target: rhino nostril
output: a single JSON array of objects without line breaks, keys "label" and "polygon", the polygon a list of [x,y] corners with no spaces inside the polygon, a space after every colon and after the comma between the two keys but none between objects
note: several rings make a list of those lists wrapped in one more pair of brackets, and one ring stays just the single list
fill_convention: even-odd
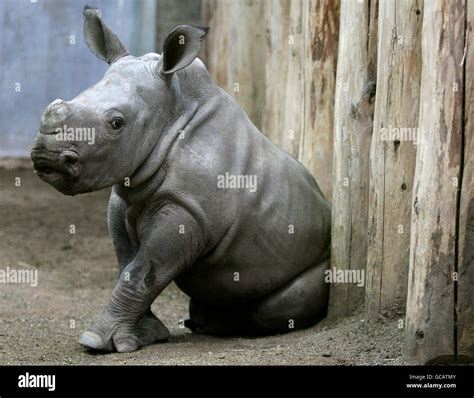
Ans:
[{"label": "rhino nostril", "polygon": [[66,152],[62,152],[59,157],[60,157],[61,161],[65,163],[69,163],[69,164],[73,165],[77,164],[78,160],[78,156],[75,152],[71,151],[64,151]]}]

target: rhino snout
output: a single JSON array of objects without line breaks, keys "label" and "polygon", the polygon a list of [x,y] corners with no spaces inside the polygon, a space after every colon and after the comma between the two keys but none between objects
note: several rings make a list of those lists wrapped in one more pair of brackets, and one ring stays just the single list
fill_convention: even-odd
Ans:
[{"label": "rhino snout", "polygon": [[42,180],[52,185],[60,191],[66,194],[74,194],[74,183],[78,180],[80,173],[79,156],[74,150],[67,149],[60,152],[50,151],[41,146],[38,146],[33,148],[31,155],[35,172]]},{"label": "rhino snout", "polygon": [[38,175],[41,177],[55,172],[72,176],[76,174],[74,168],[78,165],[79,157],[73,150],[65,150],[59,153],[46,150],[47,149],[39,149],[37,150],[33,150],[31,156],[34,168]]}]

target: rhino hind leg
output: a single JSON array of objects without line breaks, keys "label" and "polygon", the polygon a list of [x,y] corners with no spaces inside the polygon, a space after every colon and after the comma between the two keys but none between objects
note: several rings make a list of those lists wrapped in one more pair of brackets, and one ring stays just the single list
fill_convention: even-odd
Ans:
[{"label": "rhino hind leg", "polygon": [[322,263],[307,270],[268,296],[251,305],[232,308],[215,308],[192,299],[190,303],[190,319],[185,321],[185,325],[195,333],[199,334],[222,335],[254,335],[254,336],[288,332],[309,327],[315,324],[326,316],[327,310],[329,289],[324,280],[324,271],[329,267],[329,259]]},{"label": "rhino hind leg", "polygon": [[265,298],[258,303],[252,313],[252,322],[257,333],[265,334],[290,332],[294,330],[307,328],[314,325],[321,320],[327,315],[327,311],[329,294],[329,287],[325,280],[325,272],[329,266],[329,260],[327,260],[307,270],[302,273],[282,287]]}]

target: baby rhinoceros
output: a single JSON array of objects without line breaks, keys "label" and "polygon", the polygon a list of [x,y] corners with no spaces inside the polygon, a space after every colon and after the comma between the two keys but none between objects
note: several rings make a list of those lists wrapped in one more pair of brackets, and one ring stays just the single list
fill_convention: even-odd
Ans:
[{"label": "baby rhinoceros", "polygon": [[[169,331],[150,309],[157,296],[173,281],[190,297],[189,317],[183,324],[195,333],[221,335],[259,335],[281,333],[312,326],[327,314],[328,286],[323,280],[330,253],[330,208],[313,177],[303,166],[261,134],[233,99],[213,82],[204,64],[196,57],[208,28],[184,25],[174,28],[165,39],[161,55],[150,53],[140,57],[131,56],[119,39],[104,23],[98,10],[86,6],[84,28],[86,42],[93,53],[110,65],[102,80],[69,101],[57,99],[46,108],[31,155],[37,175],[63,194],[74,195],[112,187],[108,210],[108,224],[118,261],[119,277],[108,303],[79,339],[80,344],[94,350],[126,352],[169,338]],[[85,140],[78,132],[94,131],[94,140]]]}]

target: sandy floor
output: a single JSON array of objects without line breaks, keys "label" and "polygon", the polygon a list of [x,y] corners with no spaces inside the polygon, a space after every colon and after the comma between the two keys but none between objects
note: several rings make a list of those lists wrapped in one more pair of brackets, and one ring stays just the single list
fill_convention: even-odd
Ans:
[{"label": "sandy floor", "polygon": [[[173,284],[166,289],[153,305],[153,310],[170,329],[172,336],[169,342],[153,345],[129,354],[90,354],[76,342],[90,320],[106,303],[116,276],[114,251],[107,232],[106,212],[109,190],[73,197],[63,196],[41,181],[33,174],[28,163],[3,162],[0,166],[0,218],[0,268],[37,268],[39,277],[38,286],[11,284],[0,284],[0,364],[251,364],[401,364],[402,332],[395,322],[366,325],[361,314],[342,320],[325,320],[313,328],[284,335],[261,338],[221,338],[193,335],[189,330],[179,328],[179,320],[187,315],[188,298]],[[21,177],[21,187],[15,187],[15,177]],[[69,234],[70,225],[74,225],[77,233]]]}]

